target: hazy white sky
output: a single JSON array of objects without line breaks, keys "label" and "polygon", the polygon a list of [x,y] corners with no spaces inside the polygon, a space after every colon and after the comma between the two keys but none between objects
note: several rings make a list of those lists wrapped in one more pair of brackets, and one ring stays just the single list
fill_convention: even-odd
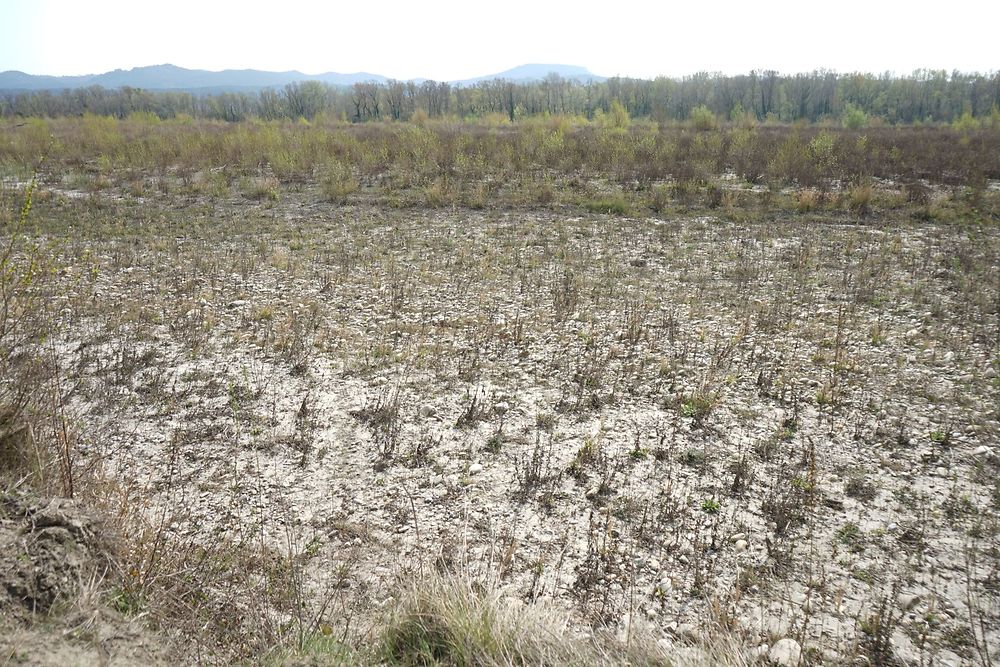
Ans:
[{"label": "hazy white sky", "polygon": [[523,63],[559,63],[585,66],[596,74],[647,77],[714,71],[744,73],[752,69],[775,69],[786,74],[822,68],[835,70],[908,73],[919,68],[988,72],[1000,69],[1000,0],[939,2],[868,0],[750,2],[721,0],[695,0],[650,2],[505,0],[499,2],[390,0],[336,2],[173,0],[143,1],[0,0],[0,70],[16,69],[35,74],[84,74],[164,63],[201,69],[251,68],[273,70],[295,69],[308,73],[365,71],[402,79],[422,77],[449,80],[494,73]]}]

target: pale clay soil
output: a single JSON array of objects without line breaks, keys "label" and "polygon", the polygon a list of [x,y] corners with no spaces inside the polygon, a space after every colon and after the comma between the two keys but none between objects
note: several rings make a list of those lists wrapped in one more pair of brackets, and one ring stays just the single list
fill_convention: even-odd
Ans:
[{"label": "pale clay soil", "polygon": [[100,231],[52,232],[76,265],[65,274],[63,355],[72,411],[82,422],[82,461],[102,456],[113,479],[150,497],[150,517],[162,517],[179,540],[258,539],[308,556],[308,586],[317,599],[335,600],[329,622],[363,629],[424,569],[445,566],[499,577],[511,596],[563,606],[581,626],[641,627],[670,644],[684,643],[715,619],[732,626],[752,652],[793,636],[814,662],[849,663],[863,652],[864,625],[888,595],[894,656],[909,664],[982,664],[982,647],[1000,656],[1000,556],[996,520],[999,466],[997,353],[1000,231],[911,223],[783,218],[743,225],[708,216],[638,219],[564,213],[333,207],[299,192],[267,206],[240,200],[161,213],[116,203]]}]

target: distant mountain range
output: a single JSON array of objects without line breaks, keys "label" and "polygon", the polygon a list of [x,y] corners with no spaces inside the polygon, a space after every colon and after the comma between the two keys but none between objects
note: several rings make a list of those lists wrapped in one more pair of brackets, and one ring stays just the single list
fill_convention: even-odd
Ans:
[{"label": "distant mountain range", "polygon": [[[308,75],[297,71],[275,72],[248,69],[215,71],[189,69],[167,64],[154,66],[138,67],[128,70],[119,69],[101,74],[77,76],[60,76],[32,75],[17,71],[0,72],[0,91],[56,91],[94,86],[113,89],[125,86],[158,91],[180,91],[197,93],[252,92],[268,88],[279,88],[293,82],[318,81],[335,86],[350,86],[359,82],[374,82],[383,83],[389,80],[386,76],[364,72],[350,73],[329,72],[316,75]],[[455,85],[470,86],[485,81],[500,79],[522,82],[538,81],[553,73],[565,78],[584,82],[605,80],[582,67],[554,64],[527,64],[499,73],[463,80],[448,82]],[[427,79],[414,79],[419,84]]]}]

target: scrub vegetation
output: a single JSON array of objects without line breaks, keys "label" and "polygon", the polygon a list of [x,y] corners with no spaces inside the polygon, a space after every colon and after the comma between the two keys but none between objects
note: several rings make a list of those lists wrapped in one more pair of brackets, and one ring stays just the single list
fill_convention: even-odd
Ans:
[{"label": "scrub vegetation", "polygon": [[[782,108],[731,113],[713,97],[659,118],[619,92],[603,107],[529,113],[525,87],[513,106],[470,115],[414,108],[393,121],[390,84],[378,89],[378,116],[356,123],[328,97],[318,113],[225,121],[203,112],[12,117],[0,125],[0,662],[47,664],[116,660],[140,664],[780,664],[993,664],[1000,639],[1000,129],[990,105],[901,126],[870,104],[846,102],[803,123],[783,123]],[[776,79],[786,106],[797,80]]]}]

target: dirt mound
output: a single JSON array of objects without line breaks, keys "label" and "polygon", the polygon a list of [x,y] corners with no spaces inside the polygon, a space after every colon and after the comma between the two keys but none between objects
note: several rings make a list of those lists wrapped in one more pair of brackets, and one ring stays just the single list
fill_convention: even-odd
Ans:
[{"label": "dirt mound", "polygon": [[165,654],[159,641],[101,603],[101,581],[108,567],[106,539],[99,519],[73,501],[61,498],[43,499],[27,496],[0,496],[0,664],[52,665],[83,664],[149,664],[161,663]]},{"label": "dirt mound", "polygon": [[105,561],[102,556],[98,538],[100,525],[96,517],[81,509],[71,500],[55,498],[42,501],[15,497],[5,497],[0,505],[0,609],[5,615],[21,618],[30,615],[49,612],[59,601],[70,601],[78,597],[84,584],[102,573]]}]

